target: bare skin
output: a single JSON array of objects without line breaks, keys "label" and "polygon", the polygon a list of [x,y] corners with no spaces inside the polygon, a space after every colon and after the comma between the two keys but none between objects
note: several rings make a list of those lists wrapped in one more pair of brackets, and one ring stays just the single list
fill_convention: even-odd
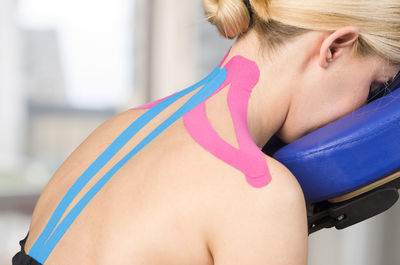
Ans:
[{"label": "bare skin", "polygon": [[[82,264],[153,264],[196,264],[207,265],[242,264],[305,265],[307,261],[307,227],[304,201],[299,184],[286,168],[273,158],[265,156],[273,180],[265,187],[256,190],[248,185],[242,172],[219,160],[196,143],[185,130],[180,118],[123,166],[93,199],[73,223],[46,261],[45,265]],[[357,28],[346,27],[332,33],[313,32],[290,44],[284,52],[269,62],[258,55],[259,45],[251,32],[244,38],[235,43],[227,60],[236,55],[241,55],[256,62],[260,69],[260,80],[253,90],[248,109],[248,127],[254,142],[261,147],[273,134],[278,133],[284,141],[291,142],[307,132],[330,122],[363,105],[371,82],[375,80],[385,81],[386,76],[394,75],[398,69],[384,63],[377,58],[371,58],[366,61],[351,57],[349,48],[358,35]],[[145,110],[130,110],[120,114],[101,125],[73,152],[56,172],[45,188],[34,210],[25,251],[28,252],[66,191],[92,162],[115,138]],[[226,100],[226,88],[205,103],[210,122],[220,136],[233,146],[238,147]],[[72,203],[67,212],[100,177],[162,121],[180,107],[195,91],[193,91],[166,109],[129,141],[127,145],[93,178]],[[342,83],[338,85],[339,75]]]},{"label": "bare skin", "polygon": [[[224,233],[223,218],[239,212],[250,208],[253,202],[264,198],[271,200],[282,195],[282,186],[298,188],[295,179],[286,178],[280,173],[284,170],[278,161],[266,156],[267,161],[273,181],[266,187],[258,190],[251,187],[247,184],[243,173],[216,158],[196,143],[186,131],[180,118],[158,137],[124,165],[92,200],[71,226],[50,255],[45,264],[141,264],[145,265],[170,264],[194,264],[205,265],[214,264],[213,256],[219,246],[217,233]],[[67,190],[87,167],[112,141],[124,129],[145,110],[130,110],[116,116],[99,127],[73,152],[56,172],[44,190],[34,211],[30,228],[30,233],[25,246],[27,253],[43,229],[52,213]],[[78,199],[118,160],[155,127],[188,99],[195,91],[175,103],[165,110],[130,140],[120,153],[95,176],[77,197]],[[233,125],[215,116],[209,119],[216,130],[227,142],[238,147],[233,131]],[[206,105],[208,111],[217,108],[227,114],[228,110],[227,105],[223,110],[217,97],[208,101]],[[305,227],[305,217],[298,221]],[[305,228],[301,233],[306,241]],[[66,212],[78,201],[74,200]],[[226,96],[227,89],[220,92]],[[271,219],[275,214],[269,213]]]}]

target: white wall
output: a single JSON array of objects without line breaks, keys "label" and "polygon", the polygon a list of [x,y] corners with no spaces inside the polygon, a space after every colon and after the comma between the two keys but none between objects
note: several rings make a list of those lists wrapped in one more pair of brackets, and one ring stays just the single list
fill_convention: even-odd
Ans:
[{"label": "white wall", "polygon": [[24,142],[25,106],[25,91],[23,91],[20,68],[20,36],[15,23],[14,0],[1,0],[0,3],[0,128],[1,132],[0,143],[0,168],[5,171],[12,171],[16,169],[21,162],[21,155]]}]

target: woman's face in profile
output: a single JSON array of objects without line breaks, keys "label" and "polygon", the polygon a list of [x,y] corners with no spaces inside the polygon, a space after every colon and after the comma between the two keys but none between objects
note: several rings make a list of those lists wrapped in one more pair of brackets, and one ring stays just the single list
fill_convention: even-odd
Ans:
[{"label": "woman's face in profile", "polygon": [[391,64],[377,56],[358,58],[351,56],[343,56],[337,63],[332,65],[331,69],[327,70],[314,72],[313,76],[305,77],[306,86],[292,96],[292,103],[285,123],[277,135],[284,141],[289,143],[350,113],[366,104],[370,89],[376,89],[378,86],[394,77],[400,68]]}]

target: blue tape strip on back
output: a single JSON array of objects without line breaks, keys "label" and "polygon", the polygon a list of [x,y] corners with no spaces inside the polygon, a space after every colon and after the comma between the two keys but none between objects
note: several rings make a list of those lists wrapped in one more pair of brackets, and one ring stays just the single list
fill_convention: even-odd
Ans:
[{"label": "blue tape strip on back", "polygon": [[[206,84],[181,107],[163,122],[147,136],[134,148],[105,174],[83,197],[72,209],[55,230],[43,247],[37,258],[38,261],[44,263],[48,256],[69,227],[75,219],[87,204],[116,172],[132,157],[170,125],[186,113],[199,104],[213,93],[222,84],[226,77],[226,69],[219,69],[214,79],[211,78],[207,80]],[[153,108],[165,101],[163,101],[152,107]],[[168,98],[164,100],[170,99]]]},{"label": "blue tape strip on back", "polygon": [[37,261],[44,263],[47,258],[58,242],[75,219],[87,204],[107,182],[127,161],[157,136],[174,122],[210,96],[224,81],[226,77],[226,69],[221,69],[216,77],[208,83],[197,92],[182,106],[174,113],[164,121],[148,135],[134,148],[104,175],[83,197],[72,209],[59,225],[43,247]]},{"label": "blue tape strip on back", "polygon": [[49,221],[39,237],[30,250],[29,255],[34,258],[41,256],[40,251],[41,249],[59,221],[67,208],[75,197],[97,172],[122,148],[135,134],[157,115],[166,108],[180,98],[193,91],[211,80],[219,73],[220,69],[218,66],[215,70],[202,80],[192,86],[189,87],[172,95],[164,100],[155,105],[144,113],[138,118],[114,140],[100,156],[87,168],[66,193],[52,215]]}]

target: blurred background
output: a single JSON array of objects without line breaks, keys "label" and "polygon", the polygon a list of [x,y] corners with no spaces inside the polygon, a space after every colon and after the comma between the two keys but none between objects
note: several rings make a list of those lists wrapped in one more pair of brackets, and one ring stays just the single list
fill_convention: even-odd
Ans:
[{"label": "blurred background", "polygon": [[[118,113],[181,90],[203,78],[215,68],[224,56],[233,42],[219,36],[216,29],[204,20],[201,0],[48,0],[0,0],[0,265],[11,264],[11,257],[20,250],[19,241],[24,238],[29,228],[31,214],[38,198],[44,187],[56,170],[75,148],[101,123]],[[396,265],[400,264],[400,202],[385,213],[343,230],[326,229],[309,236],[309,265]]]}]

